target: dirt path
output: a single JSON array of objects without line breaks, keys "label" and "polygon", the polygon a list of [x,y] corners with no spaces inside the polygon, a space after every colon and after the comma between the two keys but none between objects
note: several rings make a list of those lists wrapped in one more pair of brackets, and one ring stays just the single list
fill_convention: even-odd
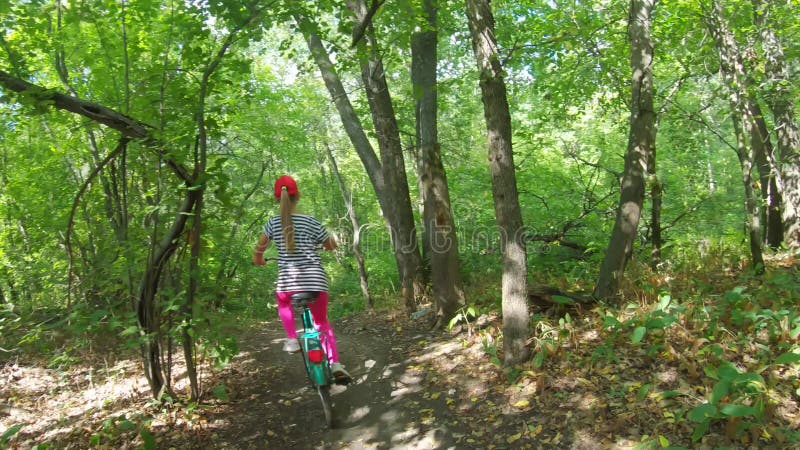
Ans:
[{"label": "dirt path", "polygon": [[439,417],[447,410],[444,398],[433,398],[425,395],[422,376],[409,368],[408,350],[410,342],[423,340],[430,336],[421,322],[416,330],[398,327],[389,320],[367,315],[356,318],[342,319],[334,323],[342,360],[355,380],[348,387],[337,386],[332,389],[336,423],[334,429],[326,429],[317,393],[310,389],[299,356],[286,354],[281,351],[283,332],[276,320],[249,334],[241,353],[219,381],[231,389],[229,401],[205,416],[214,431],[201,437],[193,444],[200,448],[239,449],[284,448],[315,449],[425,449],[450,448],[454,445],[453,432],[430,418]]},{"label": "dirt path", "polygon": [[[145,448],[144,435],[152,437],[151,448],[164,449],[426,449],[465,449],[508,448],[514,434],[528,427],[527,419],[506,405],[515,401],[502,390],[499,372],[473,337],[470,345],[464,335],[430,331],[426,319],[413,321],[393,318],[384,313],[363,313],[334,321],[341,358],[355,380],[349,386],[332,389],[337,426],[327,429],[316,391],[310,389],[300,357],[281,351],[284,335],[277,318],[239,331],[241,351],[226,369],[203,377],[204,390],[223,385],[227,398],[216,401],[210,393],[202,405],[160,405],[152,402],[137,359],[121,360],[100,379],[98,367],[75,367],[66,372],[8,362],[0,368],[0,380],[9,381],[0,386],[0,403],[24,407],[29,413],[23,416],[0,416],[0,434],[15,424],[24,428],[9,440],[8,448],[26,449],[45,442],[52,448],[67,449],[104,448],[124,449]],[[175,384],[186,383],[180,376]]]}]

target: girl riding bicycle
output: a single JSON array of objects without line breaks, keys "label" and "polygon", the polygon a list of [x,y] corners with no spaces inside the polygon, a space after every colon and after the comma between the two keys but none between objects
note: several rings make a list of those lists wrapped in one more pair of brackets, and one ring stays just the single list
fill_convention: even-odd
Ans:
[{"label": "girl riding bicycle", "polygon": [[278,252],[278,276],[276,294],[278,313],[287,336],[282,350],[293,354],[300,350],[291,301],[291,295],[298,292],[318,292],[317,298],[310,307],[315,325],[323,337],[323,346],[328,357],[333,375],[337,380],[350,379],[349,375],[339,360],[334,332],[327,318],[328,290],[327,276],[317,250],[321,246],[326,250],[336,249],[336,242],[327,232],[321,222],[311,215],[296,213],[296,205],[300,198],[300,194],[294,179],[284,174],[275,181],[274,194],[280,205],[280,216],[273,216],[266,223],[253,252],[253,264],[260,266],[266,264],[263,255],[270,242],[274,242]]}]

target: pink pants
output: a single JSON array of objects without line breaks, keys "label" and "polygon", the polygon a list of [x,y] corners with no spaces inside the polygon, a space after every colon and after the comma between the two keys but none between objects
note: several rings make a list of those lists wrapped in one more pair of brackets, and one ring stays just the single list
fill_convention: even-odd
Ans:
[{"label": "pink pants", "polygon": [[[316,328],[320,333],[323,348],[328,356],[330,364],[340,361],[337,349],[335,335],[327,317],[328,292],[319,292],[317,299],[310,305],[313,321]],[[294,317],[294,310],[291,304],[291,295],[297,292],[277,292],[276,296],[278,307],[278,314],[288,338],[298,338]]]}]

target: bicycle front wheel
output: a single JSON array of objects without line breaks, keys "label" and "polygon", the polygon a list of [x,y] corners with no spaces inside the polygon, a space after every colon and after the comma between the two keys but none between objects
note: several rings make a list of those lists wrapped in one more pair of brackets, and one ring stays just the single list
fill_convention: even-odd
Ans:
[{"label": "bicycle front wheel", "polygon": [[323,410],[325,417],[326,423],[329,428],[333,428],[333,408],[331,394],[329,385],[322,385],[316,387],[322,404]]}]

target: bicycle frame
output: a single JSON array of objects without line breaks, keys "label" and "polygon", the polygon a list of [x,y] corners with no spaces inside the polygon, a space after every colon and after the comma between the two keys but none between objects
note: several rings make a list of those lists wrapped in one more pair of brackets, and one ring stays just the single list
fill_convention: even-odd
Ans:
[{"label": "bicycle frame", "polygon": [[332,376],[328,359],[322,346],[321,334],[314,326],[309,304],[317,299],[317,293],[309,292],[304,292],[292,295],[292,303],[294,307],[302,306],[302,315],[303,331],[299,336],[302,358],[312,387],[316,389],[321,401],[327,425],[332,428],[334,424],[333,404],[330,391]]},{"label": "bicycle frame", "polygon": [[298,338],[300,342],[300,347],[309,380],[313,386],[327,386],[331,384],[331,370],[325,350],[322,346],[322,335],[314,326],[314,322],[309,305],[316,300],[316,295],[309,293],[301,293],[292,296],[292,305],[303,309],[302,317],[303,327],[303,331]]},{"label": "bicycle frame", "polygon": [[307,300],[303,300],[301,304],[302,308],[302,314],[303,332],[300,334],[299,339],[304,360],[311,383],[315,386],[324,386],[330,384],[330,369],[326,354],[322,346],[321,336],[320,332],[315,329],[311,312]]}]

